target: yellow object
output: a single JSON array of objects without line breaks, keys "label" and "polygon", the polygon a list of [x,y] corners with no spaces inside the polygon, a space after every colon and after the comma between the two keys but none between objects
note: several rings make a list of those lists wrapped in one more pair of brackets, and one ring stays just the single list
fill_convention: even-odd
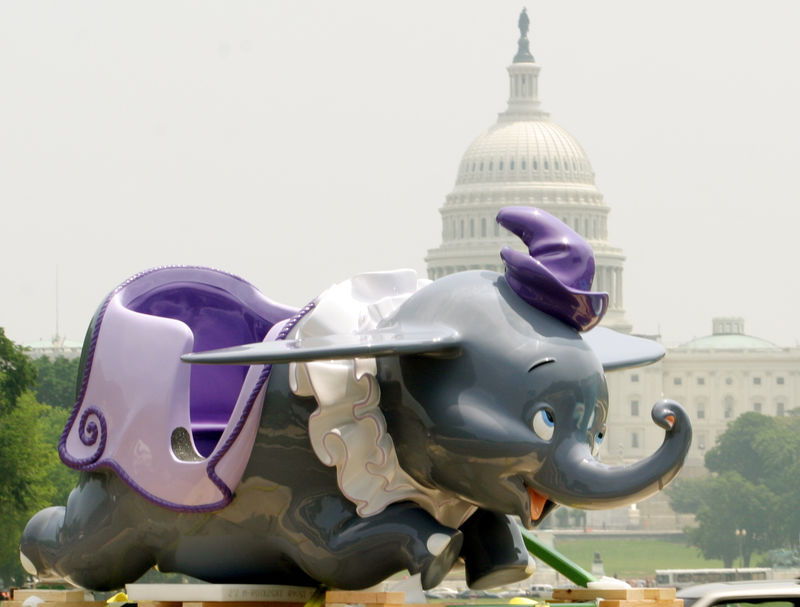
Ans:
[{"label": "yellow object", "polygon": [[529,598],[523,597],[514,597],[510,599],[509,604],[516,605],[534,605],[538,604],[538,601]]},{"label": "yellow object", "polygon": [[320,585],[315,591],[311,598],[305,603],[303,607],[324,607],[325,603],[326,592],[324,588]]},{"label": "yellow object", "polygon": [[106,602],[107,604],[118,603],[128,603],[128,598],[125,592],[120,592],[110,597]]}]

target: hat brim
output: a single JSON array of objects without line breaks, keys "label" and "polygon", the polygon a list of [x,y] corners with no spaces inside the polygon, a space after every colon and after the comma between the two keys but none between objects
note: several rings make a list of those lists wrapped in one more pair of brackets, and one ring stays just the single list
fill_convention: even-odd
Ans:
[{"label": "hat brim", "polygon": [[566,285],[543,264],[528,254],[518,252],[508,247],[502,247],[501,256],[506,266],[505,276],[508,283],[521,298],[534,307],[561,320],[579,331],[587,331],[597,325],[605,314],[608,304],[608,293],[574,289]]}]

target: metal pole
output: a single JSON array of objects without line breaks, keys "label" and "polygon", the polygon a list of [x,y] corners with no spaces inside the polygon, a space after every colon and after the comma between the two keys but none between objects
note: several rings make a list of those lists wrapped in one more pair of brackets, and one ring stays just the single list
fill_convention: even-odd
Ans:
[{"label": "metal pole", "polygon": [[545,563],[567,578],[578,586],[587,587],[588,583],[597,581],[593,575],[561,554],[547,546],[526,529],[520,528],[525,546],[532,555]]}]

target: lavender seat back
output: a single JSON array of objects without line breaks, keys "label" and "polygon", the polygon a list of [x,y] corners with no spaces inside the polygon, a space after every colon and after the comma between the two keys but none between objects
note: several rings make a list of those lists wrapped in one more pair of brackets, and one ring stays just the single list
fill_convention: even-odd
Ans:
[{"label": "lavender seat back", "polygon": [[[240,279],[231,276],[231,289],[193,280],[176,280],[157,286],[133,299],[125,306],[135,312],[178,320],[186,324],[191,330],[194,337],[194,352],[262,341],[274,324],[294,314],[295,310],[272,303],[251,287],[243,291]],[[236,402],[249,367],[233,365],[193,365],[191,369],[190,388],[190,408],[191,430],[197,451],[205,457],[211,454],[225,428]],[[206,270],[215,273],[215,282],[219,285],[220,274],[212,270]]]}]

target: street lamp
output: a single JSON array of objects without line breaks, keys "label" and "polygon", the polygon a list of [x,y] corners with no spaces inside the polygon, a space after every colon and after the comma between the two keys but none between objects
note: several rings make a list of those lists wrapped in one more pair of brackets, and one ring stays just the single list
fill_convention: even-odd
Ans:
[{"label": "street lamp", "polygon": [[743,546],[743,542],[746,538],[747,534],[747,530],[743,528],[738,530],[738,527],[735,531],[735,534],[738,540],[738,544],[739,548],[740,556],[742,563],[742,567],[744,567]]}]

